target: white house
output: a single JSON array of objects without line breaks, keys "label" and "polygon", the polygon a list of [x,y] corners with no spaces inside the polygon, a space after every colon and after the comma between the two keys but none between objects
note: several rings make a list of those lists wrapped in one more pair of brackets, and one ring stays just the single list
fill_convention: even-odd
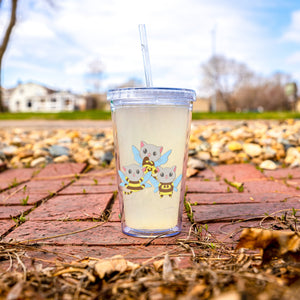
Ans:
[{"label": "white house", "polygon": [[61,92],[50,89],[36,83],[25,83],[23,84],[19,84],[10,95],[8,106],[10,112],[49,112],[72,111],[84,107],[84,98],[69,92]]}]

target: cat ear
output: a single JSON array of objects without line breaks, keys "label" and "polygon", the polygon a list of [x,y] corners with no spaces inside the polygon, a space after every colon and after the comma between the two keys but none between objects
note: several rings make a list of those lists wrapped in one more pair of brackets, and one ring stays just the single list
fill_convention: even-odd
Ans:
[{"label": "cat ear", "polygon": [[141,148],[144,147],[145,142],[143,141],[141,141]]},{"label": "cat ear", "polygon": [[123,170],[126,171],[126,169],[127,168],[123,167]]},{"label": "cat ear", "polygon": [[158,168],[156,168],[159,173],[160,171],[160,169]]},{"label": "cat ear", "polygon": [[143,168],[142,170],[144,174],[146,170],[146,169],[147,168]]},{"label": "cat ear", "polygon": [[160,147],[160,153],[162,153],[163,149],[163,147]]},{"label": "cat ear", "polygon": [[173,171],[174,172],[176,172],[176,166],[172,167]]}]

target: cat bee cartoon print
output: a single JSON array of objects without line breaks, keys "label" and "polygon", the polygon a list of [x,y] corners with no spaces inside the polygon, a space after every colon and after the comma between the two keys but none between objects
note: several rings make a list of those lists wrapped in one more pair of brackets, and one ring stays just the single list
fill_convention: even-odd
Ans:
[{"label": "cat bee cartoon print", "polygon": [[157,179],[153,178],[150,178],[150,181],[153,185],[155,187],[154,192],[160,191],[159,192],[160,198],[167,196],[172,197],[173,193],[173,191],[178,192],[177,188],[182,178],[182,177],[181,173],[176,179],[176,166],[172,166],[174,167],[167,167],[163,168],[161,167],[157,168],[158,172],[157,177]]},{"label": "cat bee cartoon print", "polygon": [[144,173],[144,169],[136,164],[130,164],[132,165],[124,166],[123,169],[124,173],[123,173],[119,170],[118,172],[120,177],[122,181],[120,185],[126,188],[127,189],[122,192],[127,195],[143,190],[145,188],[151,187],[151,185],[147,182],[151,176],[151,172]]},{"label": "cat bee cartoon print", "polygon": [[139,150],[134,146],[132,146],[132,149],[136,162],[145,169],[145,172],[150,172],[152,176],[152,177],[156,178],[158,172],[157,167],[158,167],[163,164],[165,164],[168,160],[169,155],[171,154],[171,150],[167,151],[166,153],[162,155],[163,148],[162,146],[158,146],[151,144],[146,143],[145,141],[141,141],[140,146],[140,150]]}]

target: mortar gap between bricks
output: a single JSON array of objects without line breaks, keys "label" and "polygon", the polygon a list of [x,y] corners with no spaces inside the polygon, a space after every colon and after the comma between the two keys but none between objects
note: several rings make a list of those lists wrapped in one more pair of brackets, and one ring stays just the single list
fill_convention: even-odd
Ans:
[{"label": "mortar gap between bricks", "polygon": [[[34,207],[32,207],[27,210],[21,213],[14,217],[9,218],[14,221],[14,219],[19,220],[21,216],[25,218],[25,221],[23,222],[17,223],[13,226],[0,236],[0,241],[4,238],[10,233],[15,230],[15,229],[23,224],[27,221],[26,218],[30,213],[32,211],[36,208]],[[8,218],[4,219],[7,220],[7,219]]]},{"label": "mortar gap between bricks", "polygon": [[0,194],[3,192],[5,192],[11,189],[16,188],[23,184],[30,182],[32,179],[31,177],[31,179],[19,182],[17,182],[17,185],[13,186],[14,185],[10,185],[9,187],[2,189],[0,189]]},{"label": "mortar gap between bricks", "polygon": [[[63,186],[63,187],[52,193],[52,192],[48,195],[45,197],[37,201],[32,208],[26,211],[26,215],[28,215],[34,210],[44,203],[45,203],[52,198],[54,198],[59,192],[73,183],[73,181],[70,181],[70,182]],[[18,217],[22,215],[21,213]]]},{"label": "mortar gap between bricks", "polygon": [[114,204],[117,197],[118,193],[117,191],[114,191],[112,195],[105,208],[100,217],[100,220],[102,220],[106,222],[108,222],[110,216],[112,211],[112,208]]}]

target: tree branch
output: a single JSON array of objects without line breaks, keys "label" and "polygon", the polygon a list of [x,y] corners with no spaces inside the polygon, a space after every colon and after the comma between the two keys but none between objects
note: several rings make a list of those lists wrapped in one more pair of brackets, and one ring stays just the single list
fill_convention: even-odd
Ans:
[{"label": "tree branch", "polygon": [[[16,22],[17,1],[18,0],[12,0],[12,4],[10,20],[9,24],[4,35],[4,37],[1,45],[0,46],[0,66],[5,51],[7,47],[12,30]],[[1,0],[0,4],[2,2]]]}]

